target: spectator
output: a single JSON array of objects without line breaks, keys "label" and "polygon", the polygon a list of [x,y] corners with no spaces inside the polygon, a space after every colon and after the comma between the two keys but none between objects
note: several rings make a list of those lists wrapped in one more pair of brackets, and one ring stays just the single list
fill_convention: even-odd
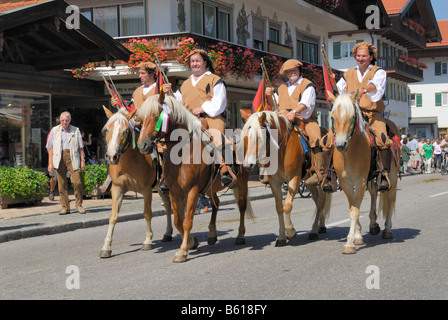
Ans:
[{"label": "spectator", "polygon": [[409,173],[408,172],[408,162],[410,158],[410,153],[409,149],[406,144],[407,144],[407,140],[406,135],[403,139],[403,142],[401,148],[401,157],[402,163],[401,172],[405,174]]},{"label": "spectator", "polygon": [[433,150],[434,148],[432,144],[431,145],[431,140],[428,138],[422,148],[424,151],[424,159],[425,169],[425,173],[431,173],[431,164],[433,156]]},{"label": "spectator", "polygon": [[418,169],[420,161],[421,162],[422,161],[419,154],[419,147],[417,137],[415,134],[412,139],[407,143],[407,146],[410,152],[411,152],[410,161],[410,167],[413,169]]},{"label": "spectator", "polygon": [[80,214],[85,214],[85,210],[82,206],[83,197],[82,192],[82,183],[79,169],[83,171],[85,168],[85,161],[81,134],[78,128],[70,125],[71,120],[71,116],[69,112],[62,112],[60,116],[60,125],[53,127],[50,133],[46,147],[49,151],[49,159],[48,170],[51,174],[55,169],[57,174],[58,187],[62,209],[58,214],[62,215],[70,213],[70,205],[68,196],[67,173],[67,169],[70,173],[70,179],[74,186],[76,202],[76,206]]},{"label": "spectator", "polygon": [[442,154],[442,150],[440,140],[439,138],[436,138],[434,143],[433,144],[434,150],[433,148],[434,158],[434,171],[432,172],[436,172],[437,168],[439,169],[439,172],[441,172],[441,166]]}]

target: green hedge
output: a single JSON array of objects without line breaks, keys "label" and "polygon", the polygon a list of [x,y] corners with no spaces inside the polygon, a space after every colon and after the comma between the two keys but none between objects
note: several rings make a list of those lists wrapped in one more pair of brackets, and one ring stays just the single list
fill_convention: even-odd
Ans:
[{"label": "green hedge", "polygon": [[49,179],[46,173],[33,170],[27,167],[0,167],[0,195],[8,195],[15,199],[17,197],[26,200],[32,200],[39,197],[47,195],[49,190]]},{"label": "green hedge", "polygon": [[87,194],[87,196],[91,196],[93,190],[102,185],[106,179],[107,175],[107,164],[99,164],[97,165],[87,165],[84,171],[81,171],[81,178],[83,185],[83,189]]}]

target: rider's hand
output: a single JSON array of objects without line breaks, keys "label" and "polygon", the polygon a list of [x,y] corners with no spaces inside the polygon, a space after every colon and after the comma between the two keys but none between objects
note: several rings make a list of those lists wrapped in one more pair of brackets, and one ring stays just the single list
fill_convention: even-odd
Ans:
[{"label": "rider's hand", "polygon": [[272,96],[274,93],[274,88],[272,87],[266,87],[266,88],[265,92],[266,96]]},{"label": "rider's hand", "polygon": [[166,94],[168,94],[170,91],[172,87],[171,83],[166,83],[168,84],[164,84],[163,87],[162,91]]}]

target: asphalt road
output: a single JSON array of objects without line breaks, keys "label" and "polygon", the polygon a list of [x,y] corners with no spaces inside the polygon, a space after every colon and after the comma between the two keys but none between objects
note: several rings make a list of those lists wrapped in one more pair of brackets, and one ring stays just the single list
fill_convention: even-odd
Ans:
[{"label": "asphalt road", "polygon": [[[307,240],[313,217],[313,200],[295,197],[292,220],[299,236],[285,247],[274,247],[278,226],[278,220],[274,210],[274,198],[257,200],[252,203],[256,217],[255,221],[246,220],[246,245],[234,246],[238,225],[238,215],[235,205],[223,206],[218,215],[218,242],[214,245],[207,245],[206,236],[210,214],[195,215],[193,232],[200,242],[198,249],[192,250],[186,263],[176,264],[171,261],[180,243],[180,237],[176,230],[172,243],[161,243],[165,227],[165,217],[157,217],[153,219],[155,245],[153,251],[141,251],[140,247],[144,239],[145,220],[118,223],[114,235],[112,258],[100,259],[99,254],[108,226],[83,229],[65,233],[0,243],[0,299],[99,299],[200,300],[244,300],[247,304],[254,300],[334,299],[338,300],[403,299],[448,299],[448,283],[447,216],[448,176],[432,174],[407,177],[399,182],[396,212],[393,222],[393,240],[385,240],[368,234],[369,196],[367,192],[361,210],[361,221],[365,245],[359,246],[355,255],[342,255],[342,249],[349,229],[347,200],[342,192],[334,193],[331,214],[327,224],[328,231],[316,241]],[[379,223],[383,227],[384,220],[380,218]]]}]

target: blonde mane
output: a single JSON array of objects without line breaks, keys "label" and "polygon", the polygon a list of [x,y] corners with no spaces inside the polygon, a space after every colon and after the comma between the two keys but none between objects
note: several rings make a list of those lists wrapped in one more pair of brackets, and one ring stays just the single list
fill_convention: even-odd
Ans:
[{"label": "blonde mane", "polygon": [[261,129],[262,129],[259,122],[259,118],[264,114],[266,115],[266,121],[271,127],[273,126],[279,130],[279,135],[282,135],[280,120],[284,120],[286,124],[286,127],[289,127],[290,123],[283,114],[281,114],[271,111],[264,111],[260,112],[257,112],[251,115],[244,126],[242,130],[242,135],[243,137],[248,134],[257,133]]},{"label": "blonde mane", "polygon": [[[196,117],[176,99],[172,96],[165,96],[165,103],[170,110],[170,121],[173,121],[175,123],[184,125],[187,129],[190,134],[201,134],[201,130],[202,126],[198,118]],[[161,111],[159,110],[160,105],[158,101],[160,95],[155,95],[146,99],[139,110],[139,118],[144,118],[149,116],[152,114],[157,114]]]},{"label": "blonde mane", "polygon": [[[360,107],[355,106],[351,99],[351,94],[347,93],[343,93],[338,96],[334,102],[333,107],[331,111],[330,116],[334,119],[336,118],[335,115],[338,110],[339,112],[339,119],[349,119],[355,116],[355,110]],[[361,114],[359,114],[360,121],[362,128],[362,133],[368,138],[367,128],[367,124]]]}]

